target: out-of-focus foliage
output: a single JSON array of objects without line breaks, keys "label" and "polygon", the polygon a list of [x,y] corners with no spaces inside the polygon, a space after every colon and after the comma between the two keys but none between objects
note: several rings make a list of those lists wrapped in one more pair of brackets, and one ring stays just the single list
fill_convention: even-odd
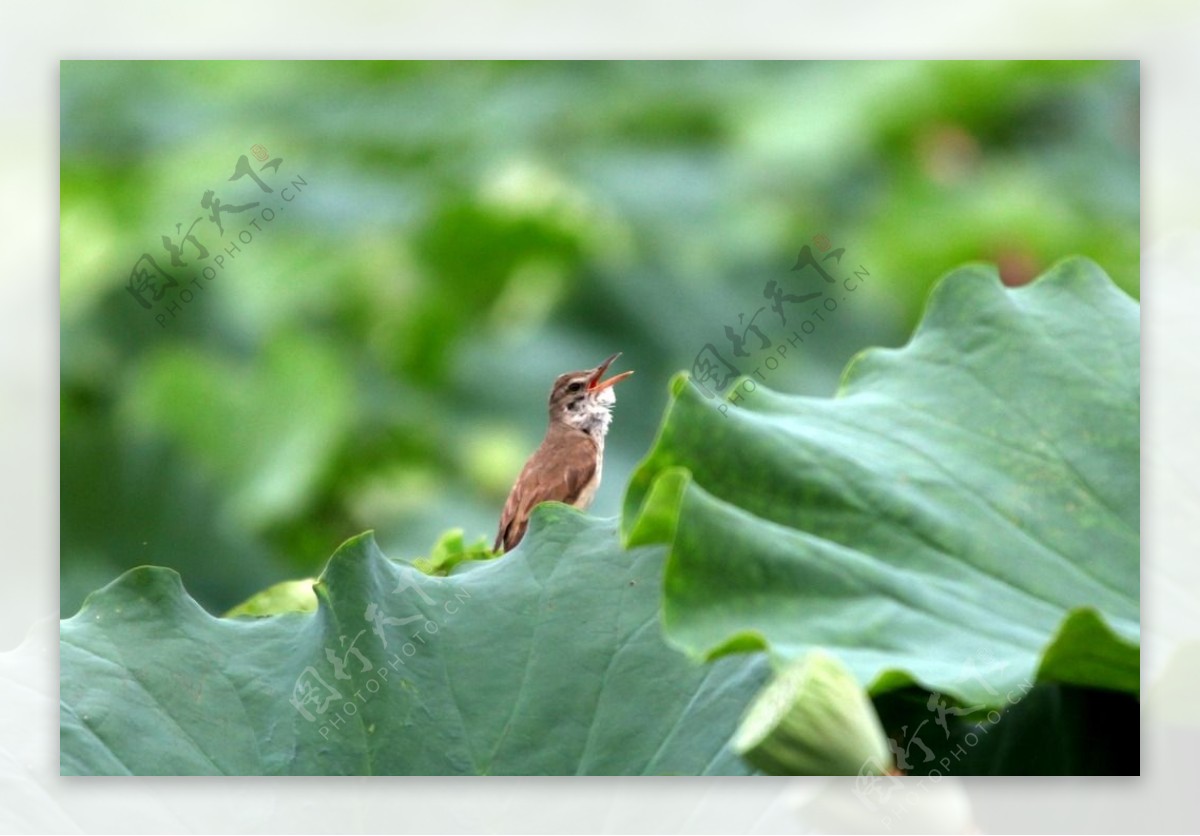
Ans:
[{"label": "out-of-focus foliage", "polygon": [[462,529],[451,529],[441,536],[429,556],[414,559],[412,563],[418,569],[428,574],[438,576],[447,576],[456,566],[469,561],[491,559],[499,555],[494,553],[485,539],[481,538],[470,544],[465,543]]},{"label": "out-of-focus foliage", "polygon": [[[334,544],[369,527],[392,556],[427,554],[440,532],[459,526],[469,542],[491,535],[507,489],[544,429],[545,400],[552,377],[621,350],[637,375],[622,387],[595,514],[613,515],[633,464],[648,449],[665,404],[666,378],[762,304],[765,281],[787,282],[798,249],[822,234],[874,277],[825,331],[771,377],[772,389],[828,395],[849,355],[867,344],[898,345],[915,324],[931,280],[966,260],[995,260],[1007,282],[1022,283],[1068,252],[1091,256],[1135,297],[1138,289],[1138,76],[1134,63],[66,63],[62,67],[62,609],[69,615],[90,591],[137,563],[173,566],[202,605],[220,612],[277,581],[316,574]],[[197,216],[196,234],[210,258],[185,245],[177,275],[195,296],[161,327],[124,287],[143,251],[170,267],[162,236],[178,241]],[[243,154],[260,170],[255,144],[283,163],[259,174],[272,192],[230,177]],[[262,207],[225,215],[222,236],[200,201],[209,189],[229,207],[259,200]],[[212,282],[199,271],[248,233]],[[264,206],[280,208],[274,220],[247,231],[246,221]]]}]

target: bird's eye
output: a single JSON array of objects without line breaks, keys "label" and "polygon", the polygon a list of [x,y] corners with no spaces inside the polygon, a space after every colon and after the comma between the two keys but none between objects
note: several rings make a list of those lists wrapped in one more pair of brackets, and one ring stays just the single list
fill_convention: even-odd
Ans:
[{"label": "bird's eye", "polygon": [[576,381],[569,384],[567,388],[567,392],[575,392],[579,391],[582,387],[582,383],[577,381]]}]

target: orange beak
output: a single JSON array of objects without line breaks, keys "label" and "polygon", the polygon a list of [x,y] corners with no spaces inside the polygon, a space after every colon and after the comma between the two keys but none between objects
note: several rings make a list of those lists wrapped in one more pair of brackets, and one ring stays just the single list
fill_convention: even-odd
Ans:
[{"label": "orange beak", "polygon": [[600,379],[615,360],[621,356],[620,352],[614,354],[601,363],[592,373],[588,381],[588,394],[594,394],[610,387],[632,375],[633,371],[627,371],[602,381]]}]

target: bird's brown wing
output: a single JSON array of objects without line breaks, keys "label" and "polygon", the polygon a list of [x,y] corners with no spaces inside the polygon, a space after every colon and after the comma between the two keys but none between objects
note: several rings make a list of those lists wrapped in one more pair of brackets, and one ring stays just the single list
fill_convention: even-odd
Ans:
[{"label": "bird's brown wing", "polygon": [[573,505],[591,481],[595,472],[595,456],[580,458],[573,463],[564,462],[560,456],[535,454],[526,464],[508,498],[502,513],[497,538],[492,550],[510,551],[520,542],[527,528],[529,515],[538,504],[545,501],[557,501]]}]

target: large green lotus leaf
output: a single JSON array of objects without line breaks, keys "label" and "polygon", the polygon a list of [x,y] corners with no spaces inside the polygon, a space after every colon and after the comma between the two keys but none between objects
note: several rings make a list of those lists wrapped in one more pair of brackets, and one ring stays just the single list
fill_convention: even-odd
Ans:
[{"label": "large green lotus leaf", "polygon": [[1095,264],[1076,258],[1062,263],[1028,287],[1005,288],[989,268],[972,266],[950,273],[932,293],[922,324],[901,350],[870,349],[851,362],[833,399],[790,397],[744,382],[731,405],[708,399],[681,376],[672,381],[674,397],[656,443],[630,482],[624,516],[629,543],[671,542],[665,578],[664,625],[670,639],[697,655],[768,646],[783,657],[795,657],[818,645],[833,650],[876,695],[914,683],[974,705],[1001,705],[1004,694],[1030,680],[1137,692],[1139,624],[1139,309]]},{"label": "large green lotus leaf", "polygon": [[189,598],[173,570],[136,568],[88,598],[78,614],[61,624],[61,769],[64,774],[743,774],[748,770],[726,746],[741,713],[768,676],[765,657],[738,657],[703,666],[665,643],[658,624],[664,548],[656,546],[621,551],[615,521],[595,520],[559,504],[540,506],[522,546],[500,559],[466,563],[448,577],[434,577],[383,557],[370,534],[350,540],[336,552],[317,585],[318,611],[251,619],[215,619]]}]

